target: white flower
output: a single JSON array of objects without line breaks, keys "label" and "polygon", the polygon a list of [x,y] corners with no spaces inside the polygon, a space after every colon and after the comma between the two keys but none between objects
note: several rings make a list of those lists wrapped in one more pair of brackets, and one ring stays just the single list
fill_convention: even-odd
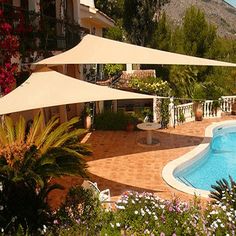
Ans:
[{"label": "white flower", "polygon": [[125,207],[121,205],[120,205],[115,206],[119,209],[125,209]]},{"label": "white flower", "polygon": [[120,227],[120,223],[118,221],[116,224],[117,227]]},{"label": "white flower", "polygon": [[227,217],[228,216],[231,216],[231,213],[230,212],[226,212]]},{"label": "white flower", "polygon": [[144,216],[145,215],[145,211],[141,208],[141,215]]},{"label": "white flower", "polygon": [[224,211],[226,210],[226,206],[225,205],[221,207]]},{"label": "white flower", "polygon": [[211,215],[218,214],[218,212],[214,210],[211,212],[210,213]]},{"label": "white flower", "polygon": [[110,223],[111,227],[114,228],[114,224]]},{"label": "white flower", "polygon": [[147,229],[145,229],[144,234],[150,234],[150,231]]},{"label": "white flower", "polygon": [[128,204],[128,201],[127,200],[123,200],[124,205],[125,204]]},{"label": "white flower", "polygon": [[217,227],[218,229],[218,225],[216,221],[214,221],[211,226],[216,229]]},{"label": "white flower", "polygon": [[134,213],[135,213],[136,216],[138,213],[137,209]]},{"label": "white flower", "polygon": [[224,224],[222,223],[219,225],[223,228],[224,228]]},{"label": "white flower", "polygon": [[165,207],[165,205],[160,205],[160,208],[164,209]]}]

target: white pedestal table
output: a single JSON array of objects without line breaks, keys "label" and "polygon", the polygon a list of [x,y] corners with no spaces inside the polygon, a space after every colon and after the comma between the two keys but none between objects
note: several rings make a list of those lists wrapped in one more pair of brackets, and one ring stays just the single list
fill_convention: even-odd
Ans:
[{"label": "white pedestal table", "polygon": [[156,130],[161,128],[161,125],[159,123],[145,122],[143,123],[141,123],[137,125],[138,128],[142,130],[146,130],[147,131],[147,135],[146,142],[148,145],[152,145],[153,143],[152,135],[152,131]]}]

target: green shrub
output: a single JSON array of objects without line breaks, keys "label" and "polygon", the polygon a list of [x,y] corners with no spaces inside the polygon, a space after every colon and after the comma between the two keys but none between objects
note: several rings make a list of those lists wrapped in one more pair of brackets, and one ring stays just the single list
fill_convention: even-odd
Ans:
[{"label": "green shrub", "polygon": [[106,111],[106,112],[100,114],[95,117],[95,128],[98,130],[126,130],[126,128],[128,123],[137,124],[138,122],[138,118],[134,116],[120,112],[114,113],[116,112],[110,112]]},{"label": "green shrub", "polygon": [[123,68],[123,65],[119,64],[106,64],[103,69],[105,76],[109,78],[121,72]]},{"label": "green shrub", "polygon": [[79,236],[80,235],[97,235],[101,231],[102,225],[103,209],[97,195],[93,191],[89,189],[85,189],[80,186],[75,186],[70,189],[66,197],[65,202],[61,205],[59,209],[56,213],[54,223],[59,235],[76,235],[76,233],[80,232]]}]

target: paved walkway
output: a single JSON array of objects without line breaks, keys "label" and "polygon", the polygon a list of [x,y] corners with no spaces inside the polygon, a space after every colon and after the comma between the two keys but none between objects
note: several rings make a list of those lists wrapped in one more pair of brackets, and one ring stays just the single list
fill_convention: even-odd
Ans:
[{"label": "paved walkway", "polygon": [[[154,147],[145,147],[138,145],[138,140],[146,136],[146,131],[136,131],[132,132],[118,131],[93,131],[87,141],[92,146],[93,156],[88,158],[88,163],[92,181],[96,181],[100,189],[110,188],[113,199],[117,199],[125,190],[135,190],[141,192],[145,191],[152,192],[163,198],[171,198],[177,195],[181,200],[194,199],[191,195],[186,194],[176,190],[167,185],[162,178],[161,172],[164,166],[171,161],[190,151],[203,140],[205,128],[213,122],[229,119],[234,119],[234,117],[223,117],[225,118],[206,119],[202,121],[186,123],[175,128],[171,128],[163,130],[158,130],[154,132],[154,137],[160,139],[160,146]],[[68,188],[73,185],[82,183],[81,178],[72,178],[67,177],[60,180],[61,184]],[[64,197],[58,191],[50,196],[53,205],[57,204]]]}]

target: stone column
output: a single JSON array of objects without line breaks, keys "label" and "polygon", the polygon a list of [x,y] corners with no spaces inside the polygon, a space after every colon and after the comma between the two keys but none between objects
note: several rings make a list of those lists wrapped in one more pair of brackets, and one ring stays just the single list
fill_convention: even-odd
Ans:
[{"label": "stone column", "polygon": [[126,69],[127,73],[131,73],[132,71],[132,64],[126,64]]}]

